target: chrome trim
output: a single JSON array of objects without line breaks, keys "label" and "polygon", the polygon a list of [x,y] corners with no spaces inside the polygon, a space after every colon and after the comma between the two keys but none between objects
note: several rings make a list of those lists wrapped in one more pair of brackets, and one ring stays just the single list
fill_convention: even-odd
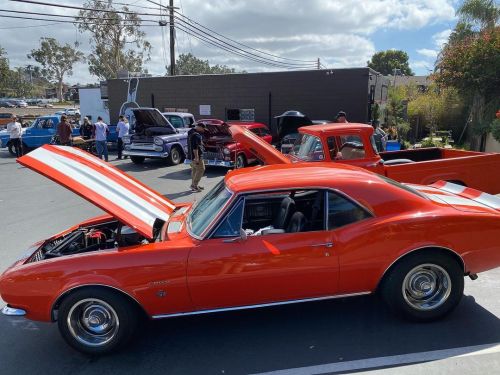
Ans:
[{"label": "chrome trim", "polygon": [[26,311],[24,310],[11,307],[8,305],[7,305],[3,307],[2,311],[1,311],[3,315],[10,316],[22,316],[26,315]]},{"label": "chrome trim", "polygon": [[382,274],[382,276],[379,281],[379,284],[387,272],[394,264],[405,256],[412,253],[416,251],[427,249],[438,248],[445,250],[447,250],[453,253],[458,256],[462,263],[462,267],[464,272],[464,276],[467,273],[465,263],[463,259],[460,254],[459,254],[455,251],[449,248],[443,246],[435,245],[425,245],[427,246],[420,247],[407,252],[401,255],[396,259],[386,268]]},{"label": "chrome trim", "polygon": [[240,306],[234,307],[224,308],[205,310],[201,310],[189,312],[168,314],[164,314],[156,315],[152,316],[153,319],[158,319],[178,317],[185,316],[207,314],[221,312],[234,311],[267,307],[277,306],[298,303],[310,302],[327,300],[359,296],[367,295],[373,293],[370,291],[365,291],[367,292],[354,293],[329,296],[312,298],[269,303],[261,304]]},{"label": "chrome trim", "polygon": [[67,294],[76,289],[87,287],[104,287],[112,289],[116,291],[120,292],[134,300],[142,309],[143,307],[136,298],[131,295],[127,292],[123,290],[116,287],[104,284],[83,284],[81,285],[75,286],[66,290],[58,295],[56,299],[54,301],[52,305],[50,310],[53,321],[57,320],[57,318],[54,318],[54,313],[58,311],[55,308],[56,303],[59,302],[62,297],[66,294]]},{"label": "chrome trim", "polygon": [[129,150],[123,150],[123,155],[126,156],[139,156],[157,158],[164,158],[168,156],[168,152],[152,151]]}]

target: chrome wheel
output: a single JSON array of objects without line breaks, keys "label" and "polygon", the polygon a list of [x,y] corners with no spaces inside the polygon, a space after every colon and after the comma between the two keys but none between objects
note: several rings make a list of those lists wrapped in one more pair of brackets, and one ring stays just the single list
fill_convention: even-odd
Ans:
[{"label": "chrome wheel", "polygon": [[235,166],[235,170],[236,169],[244,168],[246,163],[245,160],[244,156],[240,155],[239,154],[236,160]]},{"label": "chrome wheel", "polygon": [[67,317],[67,322],[68,328],[72,336],[78,341],[86,346],[97,347],[105,345],[111,341],[117,334],[119,327],[119,320],[116,311],[107,303],[102,300],[91,298],[77,301],[71,308]]},{"label": "chrome wheel", "polygon": [[426,311],[435,309],[444,304],[450,295],[452,287],[451,279],[447,271],[438,265],[429,263],[419,265],[408,272],[404,279],[402,286],[402,291],[404,299],[409,306],[417,310]]},{"label": "chrome wheel", "polygon": [[171,155],[172,163],[175,164],[179,164],[180,162],[181,157],[179,152],[177,148],[173,148],[171,151]]}]

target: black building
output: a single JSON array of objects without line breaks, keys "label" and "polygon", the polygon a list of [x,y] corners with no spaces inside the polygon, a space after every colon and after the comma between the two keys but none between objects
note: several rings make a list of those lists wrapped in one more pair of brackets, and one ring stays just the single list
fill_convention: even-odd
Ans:
[{"label": "black building", "polygon": [[[371,105],[376,102],[383,105],[386,100],[388,82],[386,78],[369,68],[354,68],[352,69],[339,69],[258,73],[217,75],[175,76],[139,78],[135,100],[140,106],[155,107],[161,111],[182,110],[193,113],[196,118],[217,118],[225,120],[254,120],[274,127],[275,122],[274,117],[288,110],[299,110],[314,120],[333,120],[338,111],[342,110],[346,112],[348,121],[367,123],[371,117]],[[127,101],[129,79],[114,79],[107,81],[107,90],[111,122],[116,123],[122,103]]]}]

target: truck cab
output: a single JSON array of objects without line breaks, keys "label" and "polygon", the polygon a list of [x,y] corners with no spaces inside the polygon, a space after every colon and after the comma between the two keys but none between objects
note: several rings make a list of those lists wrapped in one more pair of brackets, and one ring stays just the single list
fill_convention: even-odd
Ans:
[{"label": "truck cab", "polygon": [[162,114],[171,124],[174,128],[180,131],[186,132],[194,126],[195,120],[194,115],[190,113],[182,112],[163,112]]}]

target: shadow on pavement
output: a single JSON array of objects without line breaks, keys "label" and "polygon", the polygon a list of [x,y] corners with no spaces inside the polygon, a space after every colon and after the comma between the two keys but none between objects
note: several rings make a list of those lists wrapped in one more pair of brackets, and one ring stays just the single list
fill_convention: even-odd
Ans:
[{"label": "shadow on pavement", "polygon": [[[23,320],[19,323],[14,324],[0,317],[0,345],[3,349],[0,353],[0,371],[5,374],[16,373],[27,374],[49,372],[53,374],[63,374],[75,371],[81,374],[105,373],[194,374],[244,374],[368,358],[486,344],[500,342],[500,320],[475,302],[474,297],[466,296],[453,314],[441,321],[427,324],[410,323],[394,317],[376,297],[370,296],[305,304],[300,304],[271,308],[142,322],[140,333],[132,344],[117,354],[98,358],[94,358],[79,354],[68,347],[59,336],[55,325],[33,323]],[[27,362],[20,358],[31,358]]]}]

